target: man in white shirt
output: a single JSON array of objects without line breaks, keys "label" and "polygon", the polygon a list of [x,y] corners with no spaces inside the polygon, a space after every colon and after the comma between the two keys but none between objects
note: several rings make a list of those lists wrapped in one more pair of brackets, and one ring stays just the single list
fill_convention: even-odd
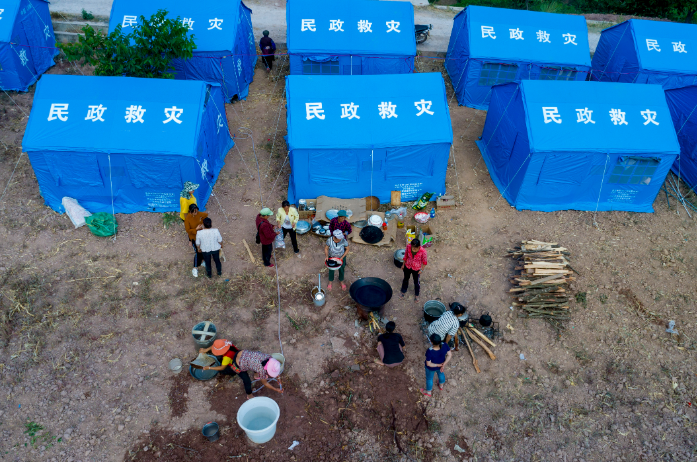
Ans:
[{"label": "man in white shirt", "polygon": [[196,233],[196,245],[202,253],[204,261],[206,265],[206,270],[208,278],[212,278],[212,274],[211,257],[215,263],[218,277],[222,274],[222,268],[219,254],[222,247],[222,237],[217,228],[212,228],[212,222],[210,218],[206,217],[203,221],[204,228]]}]

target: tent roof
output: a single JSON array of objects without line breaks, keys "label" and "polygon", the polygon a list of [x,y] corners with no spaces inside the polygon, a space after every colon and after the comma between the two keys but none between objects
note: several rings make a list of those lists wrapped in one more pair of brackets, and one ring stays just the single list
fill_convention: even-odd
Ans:
[{"label": "tent roof", "polygon": [[[154,14],[160,9],[166,9],[170,18],[174,19],[178,17],[193,20],[189,33],[195,35],[196,51],[224,51],[233,49],[237,30],[240,0],[215,1],[211,0],[200,0],[193,3],[185,0],[170,0],[166,2],[151,0],[114,0],[110,16],[109,27],[109,33],[113,32],[117,25],[121,24],[123,33],[132,33],[132,27],[124,27],[124,16],[136,16],[138,23],[141,15],[148,18]],[[209,21],[222,18],[222,23]]]},{"label": "tent roof", "polygon": [[[599,82],[549,81],[526,81],[520,83],[524,102],[531,152],[604,152],[670,154],[678,154],[680,149],[663,89],[659,85]],[[610,113],[615,108],[624,113],[626,124],[612,122]],[[579,122],[578,109],[592,110],[591,119],[594,123]],[[657,125],[646,120],[640,112],[648,110],[654,112]],[[545,109],[549,112],[557,111],[560,124],[544,116]]]},{"label": "tent roof", "polygon": [[[169,154],[196,157],[196,146],[208,85],[218,85],[197,81],[116,77],[104,77],[57,75],[44,75],[38,83],[29,120],[23,141],[23,151],[60,151],[138,154]],[[134,106],[143,108],[142,122],[135,121],[127,122],[127,108]],[[102,117],[103,121],[86,119],[91,105],[105,107]],[[178,117],[180,124],[173,120],[163,124],[166,119],[165,109],[173,107],[184,110]],[[68,105],[67,114],[61,113],[64,121],[54,115],[50,121],[52,104]]]},{"label": "tent roof", "polygon": [[[632,27],[635,44],[642,68],[651,70],[680,72],[681,73],[697,74],[697,25],[657,21],[631,19],[629,22]],[[684,44],[685,53],[674,51],[674,44]],[[650,51],[648,40],[656,40],[660,52],[654,49],[652,43]]]},{"label": "tent roof", "polygon": [[[376,1],[362,0],[342,1],[310,0],[287,0],[287,44],[289,53],[406,55],[413,56],[417,53],[414,35],[414,11],[412,3],[397,1]],[[357,23],[362,20],[367,20],[371,25],[371,32],[359,32]],[[342,20],[341,31],[330,30],[330,20]],[[302,29],[303,20],[314,20],[315,31]],[[388,32],[387,22],[395,21],[399,23],[398,32]]]},{"label": "tent roof", "polygon": [[[288,106],[288,140],[290,149],[318,149],[361,148],[365,149],[445,143],[452,143],[453,136],[444,82],[440,73],[418,73],[413,74],[341,76],[299,76],[293,75],[286,77],[286,87]],[[324,119],[313,117],[307,119],[307,103],[321,103]],[[395,105],[395,117],[380,117],[378,106],[383,102]],[[342,103],[358,105],[355,118],[342,117]],[[418,117],[415,103],[423,100],[431,103],[430,111],[435,114],[424,113]]]},{"label": "tent roof", "polygon": [[[467,14],[470,49],[470,56],[476,58],[545,63],[552,63],[590,66],[591,62],[589,53],[588,32],[585,18],[579,16],[477,6],[469,5],[461,14]],[[522,39],[511,38],[511,29],[522,31]],[[483,32],[482,26],[493,28],[494,39]],[[575,45],[565,42],[564,34],[575,36]],[[548,43],[542,33],[542,40],[538,39],[538,31],[549,33]]]},{"label": "tent roof", "polygon": [[[0,17],[3,17],[0,21],[0,42],[9,42],[11,39],[16,16],[23,0],[3,0],[0,5],[4,10]],[[50,3],[46,0],[40,0],[46,3]]]}]

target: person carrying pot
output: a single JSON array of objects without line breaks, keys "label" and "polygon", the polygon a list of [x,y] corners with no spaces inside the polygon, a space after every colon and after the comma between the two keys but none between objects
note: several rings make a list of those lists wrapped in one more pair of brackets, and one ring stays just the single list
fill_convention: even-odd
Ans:
[{"label": "person carrying pot", "polygon": [[277,378],[281,371],[281,365],[279,361],[275,359],[270,355],[255,351],[243,350],[239,350],[230,342],[226,340],[216,340],[211,348],[206,349],[202,348],[198,352],[205,353],[211,350],[214,355],[221,355],[221,366],[209,366],[203,367],[203,370],[215,370],[228,375],[239,375],[243,382],[246,394],[248,399],[253,399],[253,395],[252,384],[247,371],[255,371],[255,380],[260,380],[264,386],[283,395],[283,390],[280,388],[276,388],[267,381],[270,378]]},{"label": "person carrying pot", "polygon": [[405,250],[404,261],[402,265],[404,276],[400,292],[400,296],[404,298],[408,288],[410,277],[413,277],[414,282],[415,294],[414,302],[419,302],[420,286],[420,276],[422,269],[426,267],[427,263],[427,255],[426,250],[422,247],[418,239],[413,239],[410,244]]},{"label": "person carrying pot", "polygon": [[426,382],[426,389],[421,388],[420,392],[427,397],[431,397],[433,386],[433,378],[436,373],[438,375],[439,389],[443,391],[446,380],[444,373],[445,366],[451,361],[452,354],[447,343],[442,341],[442,337],[437,334],[430,335],[431,346],[426,352],[425,368]]},{"label": "person carrying pot", "polygon": [[441,317],[429,325],[428,330],[429,337],[435,334],[439,335],[440,337],[447,345],[451,339],[454,339],[454,351],[459,351],[459,336],[457,336],[458,330],[460,327],[460,317],[465,313],[466,308],[458,303],[457,305],[451,305],[451,310],[446,311]]},{"label": "person carrying pot", "polygon": [[[342,266],[338,269],[339,273],[339,280],[341,284],[341,288],[344,292],[347,288],[344,282],[344,274],[347,260],[346,258],[349,251],[349,245],[343,233],[340,229],[336,229],[328,239],[325,245],[325,260],[332,258],[338,258],[342,259]],[[327,287],[328,291],[332,289],[332,282],[334,279],[334,270],[329,269],[329,283]]]}]

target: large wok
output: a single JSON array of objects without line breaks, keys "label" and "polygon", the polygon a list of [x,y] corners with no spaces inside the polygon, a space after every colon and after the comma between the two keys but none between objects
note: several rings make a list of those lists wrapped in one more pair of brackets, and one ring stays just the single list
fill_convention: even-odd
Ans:
[{"label": "large wok", "polygon": [[393,292],[391,286],[385,281],[381,279],[372,277],[358,279],[350,287],[350,295],[357,304],[366,308],[376,310],[382,307],[391,299]]}]

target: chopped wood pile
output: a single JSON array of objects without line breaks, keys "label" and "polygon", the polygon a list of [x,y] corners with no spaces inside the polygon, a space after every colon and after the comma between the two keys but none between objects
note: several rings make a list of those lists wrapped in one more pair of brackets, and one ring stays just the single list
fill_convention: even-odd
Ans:
[{"label": "chopped wood pile", "polygon": [[514,269],[521,272],[512,276],[510,280],[515,287],[509,290],[514,298],[513,306],[518,307],[522,310],[518,317],[525,318],[542,318],[550,320],[565,320],[569,318],[569,301],[568,284],[575,279],[572,275],[574,271],[569,264],[569,258],[570,254],[567,249],[555,243],[531,240],[522,242],[520,247],[508,250],[510,256],[518,259],[518,265]]}]

